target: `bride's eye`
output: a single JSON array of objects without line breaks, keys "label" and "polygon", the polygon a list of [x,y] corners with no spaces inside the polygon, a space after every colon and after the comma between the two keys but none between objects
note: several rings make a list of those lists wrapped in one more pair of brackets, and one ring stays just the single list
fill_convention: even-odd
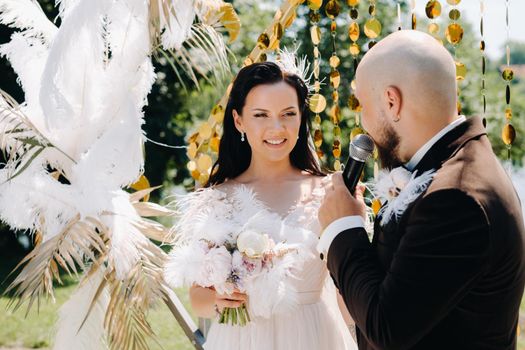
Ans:
[{"label": "bride's eye", "polygon": [[254,117],[259,118],[267,117],[267,114],[265,113],[256,113],[255,115],[254,113]]},{"label": "bride's eye", "polygon": [[293,117],[297,115],[298,114],[294,111],[290,112],[285,113],[285,116],[288,117]]}]

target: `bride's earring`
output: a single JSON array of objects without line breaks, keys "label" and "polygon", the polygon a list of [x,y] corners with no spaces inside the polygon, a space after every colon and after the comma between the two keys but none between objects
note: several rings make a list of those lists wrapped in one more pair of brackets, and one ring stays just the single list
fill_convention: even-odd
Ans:
[{"label": "bride's earring", "polygon": [[245,140],[245,133],[243,132],[241,132],[241,142],[244,142]]}]

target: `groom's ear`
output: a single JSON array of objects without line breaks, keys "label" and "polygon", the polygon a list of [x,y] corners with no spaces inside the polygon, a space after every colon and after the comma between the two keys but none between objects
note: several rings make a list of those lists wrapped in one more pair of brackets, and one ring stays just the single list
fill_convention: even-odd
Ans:
[{"label": "groom's ear", "polygon": [[385,90],[384,94],[384,98],[386,102],[386,110],[388,114],[394,121],[398,121],[400,117],[401,108],[402,104],[402,96],[401,92],[398,87],[390,85]]}]

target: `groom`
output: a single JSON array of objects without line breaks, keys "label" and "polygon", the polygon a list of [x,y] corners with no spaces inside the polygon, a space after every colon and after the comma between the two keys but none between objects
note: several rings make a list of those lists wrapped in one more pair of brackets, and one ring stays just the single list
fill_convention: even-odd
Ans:
[{"label": "groom", "polygon": [[515,349],[519,308],[525,281],[525,265],[524,254],[525,230],[519,201],[510,179],[494,155],[481,119],[457,116],[455,64],[450,54],[429,35],[415,31],[399,31],[387,37],[372,48],[363,58],[356,75],[356,94],[362,106],[362,124],[376,143],[383,166],[389,168],[400,166],[418,174],[434,169],[436,173],[431,183],[398,217],[380,225],[383,206],[375,223],[372,244],[368,238],[363,222],[365,211],[361,186],[353,197],[346,189],[340,173],[334,175],[326,187],[326,195],[319,212],[319,219],[324,230],[318,248],[356,324],[359,349],[419,349],[424,350]]}]

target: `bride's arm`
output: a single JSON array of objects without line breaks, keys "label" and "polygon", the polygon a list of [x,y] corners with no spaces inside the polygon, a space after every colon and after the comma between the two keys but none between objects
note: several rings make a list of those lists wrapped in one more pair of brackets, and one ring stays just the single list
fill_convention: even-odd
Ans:
[{"label": "bride's arm", "polygon": [[221,311],[225,308],[236,308],[242,306],[247,300],[247,294],[235,292],[230,295],[224,295],[217,293],[214,289],[201,287],[202,286],[192,286],[189,293],[190,301],[193,311],[197,317],[206,318],[212,318],[216,316],[217,311]]}]

